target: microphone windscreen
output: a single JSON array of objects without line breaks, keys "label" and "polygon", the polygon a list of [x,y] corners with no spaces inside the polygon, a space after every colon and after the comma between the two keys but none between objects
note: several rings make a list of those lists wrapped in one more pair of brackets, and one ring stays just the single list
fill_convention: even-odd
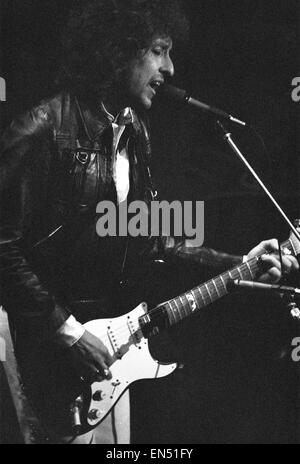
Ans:
[{"label": "microphone windscreen", "polygon": [[187,96],[187,92],[184,90],[183,90],[171,85],[165,84],[162,88],[163,93],[167,96],[181,102],[185,101]]}]

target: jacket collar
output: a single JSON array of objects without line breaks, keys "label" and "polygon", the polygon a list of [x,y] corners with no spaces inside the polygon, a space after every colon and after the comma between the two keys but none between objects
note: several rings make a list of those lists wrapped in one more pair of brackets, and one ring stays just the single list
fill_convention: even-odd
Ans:
[{"label": "jacket collar", "polygon": [[[120,117],[122,118],[124,114],[123,111],[119,113],[115,119],[114,116],[107,112],[102,102],[98,100],[97,101],[85,100],[80,100],[76,98],[76,102],[77,106],[83,125],[85,131],[90,141],[97,141],[97,140],[107,128],[111,126],[113,122],[120,121]],[[139,118],[134,110],[130,109],[131,110],[132,120],[130,123],[135,133],[141,131],[141,124]]]}]

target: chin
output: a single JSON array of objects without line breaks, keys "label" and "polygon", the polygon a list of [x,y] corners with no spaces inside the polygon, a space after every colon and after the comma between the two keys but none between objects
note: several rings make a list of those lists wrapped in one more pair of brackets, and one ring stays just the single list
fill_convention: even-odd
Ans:
[{"label": "chin", "polygon": [[152,101],[148,102],[148,103],[143,105],[143,108],[146,110],[150,110],[150,109],[152,106]]},{"label": "chin", "polygon": [[152,99],[151,99],[147,97],[143,97],[145,98],[140,98],[135,100],[134,105],[136,107],[142,110],[149,110],[152,106]]},{"label": "chin", "polygon": [[152,100],[148,98],[146,98],[141,102],[141,106],[146,110],[149,110],[152,106]]}]

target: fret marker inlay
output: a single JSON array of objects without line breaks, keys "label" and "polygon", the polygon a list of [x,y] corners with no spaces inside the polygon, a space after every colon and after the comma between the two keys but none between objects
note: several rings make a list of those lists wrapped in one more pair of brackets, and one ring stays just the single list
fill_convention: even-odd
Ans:
[{"label": "fret marker inlay", "polygon": [[186,295],[191,311],[193,312],[197,310],[197,304],[195,299],[192,293],[187,293]]}]

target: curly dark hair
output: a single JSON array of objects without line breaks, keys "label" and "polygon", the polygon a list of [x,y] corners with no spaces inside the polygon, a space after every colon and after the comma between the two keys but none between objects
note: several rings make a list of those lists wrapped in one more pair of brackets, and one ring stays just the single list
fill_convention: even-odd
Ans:
[{"label": "curly dark hair", "polygon": [[174,41],[187,39],[189,26],[179,0],[92,0],[88,1],[76,0],[77,7],[71,11],[70,18],[62,38],[63,52],[63,61],[57,82],[62,86],[70,88],[76,91],[95,92],[100,95],[116,83],[127,67],[129,62],[136,57],[139,51],[148,47],[155,36],[170,36]]}]

